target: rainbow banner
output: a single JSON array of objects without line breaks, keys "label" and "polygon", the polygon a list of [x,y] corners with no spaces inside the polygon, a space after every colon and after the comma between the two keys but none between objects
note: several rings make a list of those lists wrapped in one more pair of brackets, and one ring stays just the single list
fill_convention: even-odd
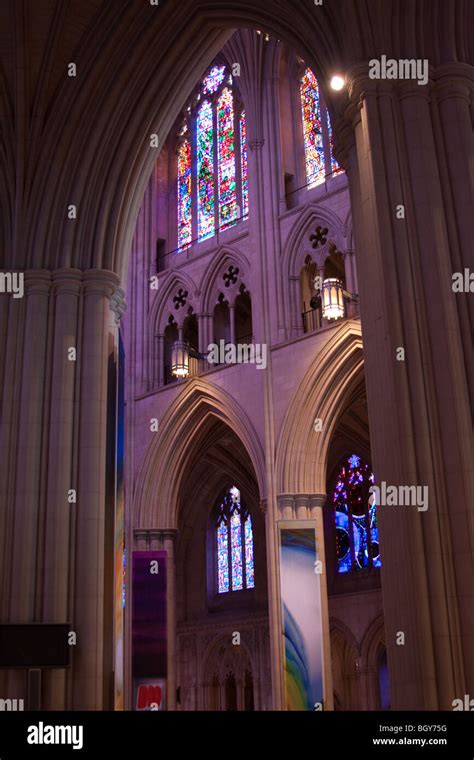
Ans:
[{"label": "rainbow banner", "polygon": [[324,673],[322,607],[321,600],[321,572],[319,572],[316,542],[316,523],[312,521],[279,522],[280,550],[280,583],[282,610],[282,630],[284,649],[285,709],[293,711],[310,711],[322,709],[324,696],[323,681]]}]

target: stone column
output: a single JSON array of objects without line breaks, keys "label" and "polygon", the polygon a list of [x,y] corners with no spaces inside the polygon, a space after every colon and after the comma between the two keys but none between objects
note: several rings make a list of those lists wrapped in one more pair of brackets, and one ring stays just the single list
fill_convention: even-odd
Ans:
[{"label": "stone column", "polygon": [[[24,316],[17,340],[21,341],[17,355],[16,374],[12,379],[15,387],[10,391],[18,404],[11,422],[16,429],[16,449],[11,452],[10,491],[7,496],[6,506],[9,513],[8,537],[11,545],[5,547],[11,569],[10,587],[6,589],[8,606],[8,621],[13,622],[32,622],[38,619],[37,612],[39,607],[36,589],[40,559],[38,549],[38,536],[40,504],[42,461],[44,390],[47,379],[48,319],[51,278],[50,271],[39,270],[34,272],[26,272],[24,278]],[[22,671],[8,671],[8,697],[25,697],[26,680]]]},{"label": "stone column", "polygon": [[49,302],[51,281],[51,273],[41,270],[36,272],[27,272],[24,279],[25,287],[26,311],[23,338],[23,349],[21,378],[17,392],[20,398],[17,449],[17,473],[14,491],[14,521],[12,537],[10,619],[19,622],[31,622],[35,619],[37,601],[35,588],[37,576],[38,546],[37,540],[43,428],[44,387],[46,382],[46,365],[45,358],[47,351]]},{"label": "stone column", "polygon": [[[391,485],[428,487],[428,510],[419,512],[417,507],[380,507],[382,582],[392,704],[394,709],[451,709],[453,699],[474,691],[474,655],[473,518],[474,514],[472,412],[468,388],[473,376],[471,354],[460,336],[467,325],[464,305],[468,296],[452,292],[452,272],[473,260],[469,243],[474,237],[474,212],[464,196],[469,179],[447,145],[449,138],[440,139],[440,126],[459,137],[466,162],[472,153],[472,132],[467,121],[467,106],[459,90],[444,101],[446,68],[441,71],[439,82],[441,89],[440,120],[436,114],[432,79],[428,85],[368,79],[365,66],[351,71],[346,125],[338,129],[338,141],[348,173],[358,255],[358,269],[372,454],[377,480]],[[454,65],[460,89],[472,94],[472,69]],[[450,173],[460,177],[460,183],[444,181]],[[405,350],[404,361],[396,359],[400,346]],[[405,645],[396,644],[403,632]]]},{"label": "stone column", "polygon": [[107,370],[109,350],[110,298],[118,285],[118,277],[113,273],[100,270],[89,270],[84,273],[83,329],[79,349],[79,367],[81,383],[78,454],[76,525],[76,557],[74,616],[74,627],[77,637],[72,676],[73,692],[73,709],[101,709],[104,703],[103,640],[104,612],[104,554],[105,482],[107,435]]},{"label": "stone column", "polygon": [[145,530],[134,530],[134,551],[147,551],[149,547],[148,546],[148,532]]},{"label": "stone column", "polygon": [[295,505],[296,519],[300,520],[305,519],[309,519],[308,510],[310,503],[310,497],[306,495],[295,495]]},{"label": "stone column", "polygon": [[291,333],[293,338],[303,334],[303,330],[302,309],[300,293],[300,277],[292,274],[289,278],[290,313],[292,328]]},{"label": "stone column", "polygon": [[[434,102],[432,109],[436,149],[440,155],[445,149],[446,155],[439,164],[441,187],[446,208],[446,222],[450,236],[458,244],[451,247],[450,254],[453,271],[461,272],[468,264],[474,272],[474,257],[472,252],[473,212],[472,190],[473,184],[472,156],[474,151],[473,142],[473,107],[474,67],[463,64],[453,64],[449,63],[438,67],[434,73]],[[472,337],[474,333],[474,298],[472,293],[456,298],[460,327],[460,338],[462,342],[471,403],[474,408],[474,347]]]},{"label": "stone column", "polygon": [[235,321],[235,303],[231,303],[229,306],[230,333],[230,344],[235,345],[236,328]]},{"label": "stone column", "polygon": [[[358,289],[355,268],[355,258],[353,250],[347,250],[342,253],[344,262],[346,286],[347,291],[352,294],[358,294]],[[346,313],[348,317],[355,317],[358,313],[357,302],[353,301],[349,301],[346,305]]]},{"label": "stone column", "polygon": [[168,529],[163,531],[163,547],[167,554],[167,621],[168,643],[168,663],[167,686],[168,691],[167,704],[167,710],[176,710],[176,613],[176,566],[175,551],[177,536],[177,530]]},{"label": "stone column", "polygon": [[[65,623],[69,619],[69,580],[71,568],[70,535],[76,511],[76,504],[68,499],[68,492],[76,487],[72,463],[74,456],[74,406],[78,389],[77,360],[72,360],[68,353],[73,349],[79,354],[78,339],[80,299],[82,286],[82,271],[66,269],[54,271],[52,278],[54,337],[51,357],[52,369],[49,416],[49,436],[48,461],[52,464],[48,471],[45,509],[43,517],[46,526],[44,559],[43,622]],[[44,689],[44,709],[64,710],[66,706],[66,672],[62,670],[53,670],[43,673]]]},{"label": "stone column", "polygon": [[155,335],[155,357],[154,380],[155,387],[163,387],[165,383],[165,338],[164,334]]},{"label": "stone column", "polygon": [[198,349],[200,353],[206,352],[207,348],[207,337],[206,333],[207,321],[207,315],[201,313],[197,315],[198,325]]}]

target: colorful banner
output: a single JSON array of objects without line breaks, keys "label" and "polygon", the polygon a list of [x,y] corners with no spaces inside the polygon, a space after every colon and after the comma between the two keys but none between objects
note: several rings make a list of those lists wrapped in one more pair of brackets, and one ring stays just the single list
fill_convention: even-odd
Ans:
[{"label": "colorful banner", "polygon": [[134,684],[134,709],[137,711],[163,711],[165,703],[165,693],[166,683],[165,679],[135,679]]},{"label": "colorful banner", "polygon": [[280,582],[282,609],[282,629],[284,649],[285,709],[294,711],[298,710],[310,711],[323,709],[323,678],[324,674],[322,609],[321,600],[321,568],[319,567],[316,544],[316,523],[312,521],[279,522],[280,548]]},{"label": "colorful banner", "polygon": [[115,710],[124,710],[124,653],[123,649],[124,635],[125,579],[125,566],[126,562],[124,524],[124,363],[125,357],[122,337],[119,333],[118,358],[118,377],[116,423],[116,440],[115,483],[116,487],[115,508],[115,571],[114,575],[115,587],[115,604],[114,637],[115,641],[114,654],[115,686]]},{"label": "colorful banner", "polygon": [[[164,708],[164,689],[162,689],[162,680],[166,679],[167,671],[167,657],[166,580],[166,561],[167,553],[163,551],[152,551],[140,552],[134,551],[132,562],[132,673],[135,697],[134,702],[134,710],[138,704],[137,697],[140,684],[159,686],[162,691],[159,710]],[[139,708],[143,709],[157,709],[159,708]]]}]

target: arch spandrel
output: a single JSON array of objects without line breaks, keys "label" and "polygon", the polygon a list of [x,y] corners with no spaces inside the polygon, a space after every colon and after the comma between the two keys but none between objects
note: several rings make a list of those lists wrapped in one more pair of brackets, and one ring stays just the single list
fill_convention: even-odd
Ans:
[{"label": "arch spandrel", "polygon": [[[346,321],[333,334],[306,372],[287,410],[276,449],[276,472],[277,492],[281,494],[304,493],[308,494],[325,493],[326,485],[328,452],[334,430],[342,410],[354,389],[360,383],[363,369],[362,341],[360,323],[356,321]],[[317,417],[323,422],[321,431],[315,431],[314,421]]]}]

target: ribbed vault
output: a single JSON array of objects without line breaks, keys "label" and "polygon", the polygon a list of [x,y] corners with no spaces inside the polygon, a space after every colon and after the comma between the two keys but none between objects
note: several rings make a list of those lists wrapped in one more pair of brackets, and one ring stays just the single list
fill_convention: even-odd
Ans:
[{"label": "ribbed vault", "polygon": [[[428,57],[432,65],[450,61],[469,61],[468,29],[473,27],[474,6],[466,0],[385,0],[381,3],[358,0],[342,0],[317,6],[312,3],[275,0],[269,5],[257,0],[169,0],[156,6],[126,0],[31,3],[26,14],[22,4],[9,0],[0,9],[0,112],[3,120],[0,135],[0,234],[4,244],[0,253],[0,267],[37,268],[76,267],[80,269],[103,268],[117,272],[124,280],[137,215],[152,168],[157,158],[157,149],[150,148],[150,134],[156,133],[162,143],[199,77],[236,27],[260,28],[285,41],[308,61],[320,78],[324,91],[331,71],[348,69],[375,56]],[[337,123],[336,110],[341,112],[345,94],[336,100],[325,90],[327,101]],[[77,206],[77,220],[68,220],[67,208],[71,203]],[[76,77],[67,76],[70,62],[77,66]],[[18,31],[13,42],[8,35],[15,25]]]}]

